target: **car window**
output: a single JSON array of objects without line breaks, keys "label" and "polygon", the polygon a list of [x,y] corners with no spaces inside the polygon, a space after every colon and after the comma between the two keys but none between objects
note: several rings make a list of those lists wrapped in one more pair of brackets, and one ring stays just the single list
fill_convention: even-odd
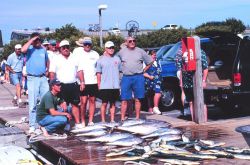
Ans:
[{"label": "car window", "polygon": [[181,45],[181,42],[179,42],[175,44],[170,50],[165,53],[165,55],[163,55],[163,59],[164,61],[167,60],[175,60],[177,52],[179,49]]},{"label": "car window", "polygon": [[156,53],[157,57],[157,59],[162,59],[163,56],[168,50],[169,52],[170,48],[174,45],[172,44],[168,45],[166,45],[161,47]]}]

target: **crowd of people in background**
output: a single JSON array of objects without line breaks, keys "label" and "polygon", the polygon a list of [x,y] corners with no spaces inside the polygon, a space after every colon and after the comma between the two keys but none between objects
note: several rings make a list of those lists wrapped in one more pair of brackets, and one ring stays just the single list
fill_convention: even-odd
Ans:
[{"label": "crowd of people in background", "polygon": [[[9,71],[10,82],[16,86],[16,94],[13,99],[13,102],[20,107],[23,107],[21,96],[21,90],[28,91],[29,119],[29,133],[31,134],[41,130],[46,137],[57,130],[63,128],[74,118],[74,126],[70,129],[80,129],[86,126],[94,125],[94,116],[96,108],[96,98],[99,97],[102,101],[100,111],[102,122],[106,122],[106,111],[109,103],[110,115],[110,122],[115,122],[116,101],[121,100],[121,122],[127,119],[127,110],[134,105],[136,119],[140,119],[141,103],[142,99],[146,96],[148,103],[148,112],[157,114],[161,114],[159,107],[159,102],[161,95],[161,84],[162,80],[161,73],[161,67],[156,58],[156,52],[152,50],[149,54],[142,49],[137,47],[135,38],[130,36],[126,38],[125,42],[121,45],[121,49],[115,54],[115,44],[111,41],[106,41],[103,54],[100,56],[96,51],[92,50],[93,43],[90,37],[81,38],[75,42],[79,46],[70,53],[71,46],[68,40],[63,40],[59,42],[53,39],[42,41],[41,37],[39,33],[33,33],[28,42],[23,45],[17,44],[13,53],[6,60],[1,63],[3,76]],[[188,94],[185,80],[181,82],[190,102],[192,102],[192,97]],[[88,109],[88,124],[85,120],[87,116]],[[206,62],[203,68],[207,68]],[[178,64],[179,68],[181,68],[181,63]],[[6,77],[4,81],[8,81]]]}]

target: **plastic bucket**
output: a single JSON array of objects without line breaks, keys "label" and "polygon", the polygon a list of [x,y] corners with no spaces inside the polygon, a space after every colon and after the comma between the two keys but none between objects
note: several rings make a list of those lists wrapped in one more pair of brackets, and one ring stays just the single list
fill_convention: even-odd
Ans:
[{"label": "plastic bucket", "polygon": [[236,128],[236,131],[242,134],[249,147],[250,147],[250,125],[244,125],[246,126],[241,126]]}]

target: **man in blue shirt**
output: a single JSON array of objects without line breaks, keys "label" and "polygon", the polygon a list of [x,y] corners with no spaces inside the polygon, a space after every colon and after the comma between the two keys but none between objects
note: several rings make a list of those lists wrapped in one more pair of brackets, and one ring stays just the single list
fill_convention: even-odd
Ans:
[{"label": "man in blue shirt", "polygon": [[[14,105],[25,108],[25,104],[22,103],[21,96],[22,77],[22,72],[24,61],[24,57],[21,51],[22,46],[20,44],[16,44],[18,45],[15,45],[15,52],[14,52],[8,56],[6,68],[9,70],[10,74],[10,78],[11,84],[15,85],[16,87],[16,94],[13,100]],[[18,105],[17,103],[18,101]]]},{"label": "man in blue shirt", "polygon": [[41,46],[41,41],[39,33],[32,33],[31,36],[30,40],[22,47],[21,51],[26,54],[26,68],[28,84],[28,89],[29,93],[28,97],[29,105],[29,127],[30,125],[29,133],[35,133],[35,131],[38,126],[36,120],[36,107],[37,101],[41,99],[44,94],[48,91],[49,91],[49,87],[48,82],[46,77],[48,73],[48,66],[49,64],[47,51]]}]

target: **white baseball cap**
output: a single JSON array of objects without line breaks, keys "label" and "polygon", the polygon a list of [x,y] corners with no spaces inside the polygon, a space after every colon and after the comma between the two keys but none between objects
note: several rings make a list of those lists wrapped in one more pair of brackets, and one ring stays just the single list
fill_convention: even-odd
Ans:
[{"label": "white baseball cap", "polygon": [[114,44],[112,41],[107,41],[105,44],[105,48],[109,48],[115,45]]},{"label": "white baseball cap", "polygon": [[17,44],[16,46],[15,44],[15,49],[21,49],[22,47],[22,45],[21,44]]},{"label": "white baseball cap", "polygon": [[70,46],[69,41],[65,40],[62,40],[59,45],[59,47],[61,47],[67,45],[69,46],[69,44]]}]

